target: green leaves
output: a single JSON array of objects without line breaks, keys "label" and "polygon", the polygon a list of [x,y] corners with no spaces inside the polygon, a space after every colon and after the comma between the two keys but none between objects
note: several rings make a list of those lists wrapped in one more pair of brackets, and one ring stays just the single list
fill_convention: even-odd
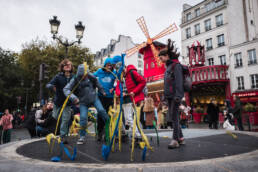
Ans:
[{"label": "green leaves", "polygon": [[[65,51],[65,47],[61,45],[46,42],[37,38],[28,43],[23,44],[21,52],[19,54],[12,52],[4,50],[0,48],[0,111],[6,108],[16,109],[18,105],[23,108],[25,104],[26,91],[28,91],[28,108],[33,102],[37,102],[39,98],[39,67],[41,63],[49,64],[49,80],[43,80],[44,90],[44,97],[54,96],[45,88],[46,83],[54,76],[58,73],[58,68],[59,64],[64,57],[66,57]],[[91,69],[93,66],[93,59],[94,55],[90,52],[88,48],[75,45],[68,48],[68,59],[72,61],[75,71],[78,65],[86,61]],[[17,105],[16,96],[22,96],[21,104]],[[32,82],[36,85],[32,88]],[[21,83],[21,82],[23,82],[23,87]]]}]

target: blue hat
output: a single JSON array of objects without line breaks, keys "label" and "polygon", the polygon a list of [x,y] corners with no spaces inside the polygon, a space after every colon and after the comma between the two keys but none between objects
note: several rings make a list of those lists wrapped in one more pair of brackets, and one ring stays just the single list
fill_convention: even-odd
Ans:
[{"label": "blue hat", "polygon": [[115,56],[112,58],[112,64],[115,64],[119,62],[122,62],[122,57],[119,55]]},{"label": "blue hat", "polygon": [[108,57],[104,62],[104,68],[106,65],[107,64],[109,63],[112,64],[112,58]]}]

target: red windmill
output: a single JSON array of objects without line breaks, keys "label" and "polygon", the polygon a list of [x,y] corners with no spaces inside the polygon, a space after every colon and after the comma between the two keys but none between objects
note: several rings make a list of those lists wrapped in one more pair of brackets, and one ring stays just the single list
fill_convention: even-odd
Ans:
[{"label": "red windmill", "polygon": [[158,75],[163,74],[165,69],[158,56],[159,50],[165,47],[165,45],[158,42],[156,40],[165,36],[178,30],[178,29],[175,23],[174,23],[152,38],[150,36],[143,16],[136,20],[147,39],[147,41],[140,44],[126,51],[127,58],[128,57],[129,57],[138,51],[142,54],[144,55],[144,74],[145,78],[149,78],[150,76],[154,77]]}]

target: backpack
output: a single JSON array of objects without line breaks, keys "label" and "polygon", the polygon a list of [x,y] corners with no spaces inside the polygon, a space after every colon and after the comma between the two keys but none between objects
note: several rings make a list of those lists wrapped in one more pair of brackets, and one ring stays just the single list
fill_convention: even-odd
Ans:
[{"label": "backpack", "polygon": [[[190,92],[192,88],[192,79],[191,79],[189,67],[185,65],[183,65],[180,63],[178,63],[182,66],[183,76],[183,84],[184,92]],[[177,63],[173,63],[172,70],[174,70],[174,68]]]},{"label": "backpack", "polygon": [[[130,74],[132,79],[135,84],[135,85],[139,85],[138,84],[136,80],[132,70],[130,70]],[[146,84],[145,87],[143,89],[144,97],[147,97],[148,93],[148,89]],[[140,75],[142,76],[143,75],[139,74]]]}]

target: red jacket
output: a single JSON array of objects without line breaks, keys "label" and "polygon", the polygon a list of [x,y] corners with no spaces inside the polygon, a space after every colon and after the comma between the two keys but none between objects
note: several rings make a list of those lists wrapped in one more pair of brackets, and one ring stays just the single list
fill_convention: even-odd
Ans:
[{"label": "red jacket", "polygon": [[[135,65],[128,65],[126,69],[125,80],[126,85],[128,92],[129,93],[133,92],[135,94],[134,99],[135,103],[137,103],[144,100],[144,95],[143,90],[146,84],[146,82],[144,78],[139,74],[137,73],[137,69],[133,66]],[[137,83],[137,86],[134,82],[131,76],[130,72],[132,69],[132,73]]]}]

